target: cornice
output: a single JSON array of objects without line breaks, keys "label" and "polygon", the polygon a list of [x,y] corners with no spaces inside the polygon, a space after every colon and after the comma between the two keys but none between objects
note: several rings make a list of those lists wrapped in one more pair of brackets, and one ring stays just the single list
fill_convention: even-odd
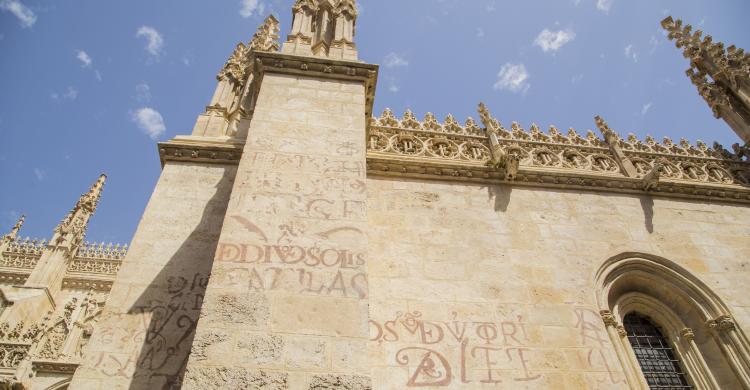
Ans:
[{"label": "cornice", "polygon": [[366,117],[371,117],[376,89],[379,66],[362,62],[340,60],[318,57],[298,56],[280,53],[256,51],[252,53],[252,61],[255,80],[262,80],[263,75],[268,72],[292,75],[336,80],[359,81],[365,83],[366,93]]},{"label": "cornice", "polygon": [[67,374],[73,374],[81,363],[69,362],[41,361],[32,361],[32,370],[36,372],[52,373]]},{"label": "cornice", "polygon": [[158,149],[162,168],[168,162],[192,162],[229,165],[237,165],[241,159],[243,148],[243,143],[211,141],[205,139],[197,140],[189,140],[188,137],[183,137],[164,142],[158,143]]},{"label": "cornice", "polygon": [[656,188],[649,191],[645,191],[642,179],[606,174],[588,174],[562,170],[521,167],[514,180],[507,180],[501,171],[479,164],[442,162],[405,158],[395,158],[368,152],[367,161],[367,176],[394,178],[402,178],[499,185],[503,184],[512,186],[546,188],[640,195],[647,194],[668,197],[750,204],[750,188],[707,183],[701,184],[668,180],[661,180]]}]

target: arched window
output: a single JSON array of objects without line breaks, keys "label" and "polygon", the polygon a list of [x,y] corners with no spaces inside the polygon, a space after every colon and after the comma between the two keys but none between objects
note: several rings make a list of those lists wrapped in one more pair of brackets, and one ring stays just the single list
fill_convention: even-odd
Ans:
[{"label": "arched window", "polygon": [[[622,364],[627,381],[632,388],[673,389],[750,389],[750,342],[722,299],[705,284],[689,272],[673,262],[660,257],[641,253],[624,253],[606,260],[596,275],[597,300],[602,318],[615,351]],[[669,381],[663,385],[660,380]]]},{"label": "arched window", "polygon": [[693,388],[689,383],[681,363],[669,341],[655,325],[648,318],[634,312],[625,316],[623,320],[623,326],[648,385],[652,389],[670,389],[677,390]]}]

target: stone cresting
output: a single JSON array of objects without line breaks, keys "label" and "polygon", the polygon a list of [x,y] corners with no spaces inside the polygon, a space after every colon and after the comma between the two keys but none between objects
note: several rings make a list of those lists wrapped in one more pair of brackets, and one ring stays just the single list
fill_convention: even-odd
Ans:
[{"label": "stone cresting", "polygon": [[[79,287],[87,289],[92,288],[99,290],[108,291],[118,272],[127,253],[128,245],[85,242],[79,246],[77,251],[69,263],[63,283],[65,287]],[[43,239],[33,239],[26,237],[10,241],[0,254],[0,281],[4,282],[18,278],[22,281],[26,279],[34,268],[44,252],[48,249],[48,242]]]},{"label": "stone cresting", "polygon": [[[630,133],[625,139],[616,134],[600,117],[596,121],[606,138],[601,138],[590,130],[583,136],[571,128],[565,134],[552,125],[546,133],[534,125],[527,131],[514,121],[508,130],[481,105],[479,113],[486,125],[481,128],[472,117],[461,126],[451,114],[441,124],[432,113],[427,113],[421,122],[408,109],[402,118],[397,119],[389,108],[379,117],[371,117],[367,142],[368,156],[368,172],[375,175],[424,177],[454,180],[513,182],[518,185],[537,185],[637,193],[646,191],[669,196],[702,197],[750,203],[750,166],[747,148],[734,144],[732,153],[716,142],[711,147],[700,140],[694,145],[683,139],[676,143],[666,136],[661,143],[649,135],[642,141]],[[508,177],[505,171],[499,172],[493,164],[492,133],[498,142],[493,150],[517,160],[520,165],[515,176]],[[625,172],[624,163],[632,172]]]},{"label": "stone cresting", "polygon": [[722,42],[714,42],[710,35],[703,36],[703,32],[699,29],[694,32],[691,25],[684,25],[682,20],[675,20],[670,16],[662,21],[662,27],[667,31],[669,40],[674,40],[677,47],[683,50],[684,57],[690,60],[690,68],[685,72],[691,81],[697,88],[699,93],[706,101],[712,110],[715,117],[724,119],[746,143],[750,143],[750,53],[745,53],[744,50],[733,45],[726,47]]}]

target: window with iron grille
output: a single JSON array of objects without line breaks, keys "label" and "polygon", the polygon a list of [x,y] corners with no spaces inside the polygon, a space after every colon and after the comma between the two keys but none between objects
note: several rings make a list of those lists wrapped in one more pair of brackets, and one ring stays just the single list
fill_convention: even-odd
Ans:
[{"label": "window with iron grille", "polygon": [[623,325],[650,389],[668,389],[672,390],[693,389],[689,382],[680,362],[669,342],[655,325],[648,318],[637,313],[630,313],[623,319]]}]

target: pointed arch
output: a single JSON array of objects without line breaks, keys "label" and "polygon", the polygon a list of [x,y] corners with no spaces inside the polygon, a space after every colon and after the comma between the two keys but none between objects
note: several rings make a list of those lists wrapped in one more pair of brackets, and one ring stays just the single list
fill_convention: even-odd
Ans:
[{"label": "pointed arch", "polygon": [[648,388],[622,325],[623,317],[630,313],[637,312],[649,315],[674,345],[685,365],[692,382],[699,388],[718,389],[729,384],[750,389],[750,342],[736,323],[728,306],[703,282],[681,266],[663,257],[637,252],[626,252],[606,260],[595,274],[596,299],[601,315],[630,384],[635,388]]},{"label": "pointed arch", "polygon": [[66,378],[46,388],[48,389],[45,390],[66,390],[68,389],[71,382],[72,382],[72,378]]}]

